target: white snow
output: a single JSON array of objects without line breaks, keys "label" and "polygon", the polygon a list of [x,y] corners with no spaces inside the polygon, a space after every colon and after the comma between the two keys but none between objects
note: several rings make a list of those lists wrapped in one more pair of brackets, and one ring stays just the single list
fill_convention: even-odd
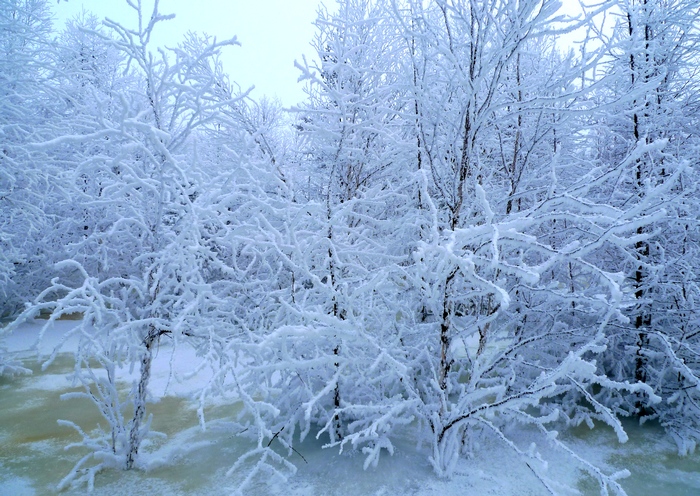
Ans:
[{"label": "white snow", "polygon": [[[320,448],[323,443],[310,436],[289,458],[299,469],[288,481],[257,482],[246,494],[304,496],[319,495],[364,495],[385,496],[399,494],[408,496],[509,495],[535,496],[548,493],[526,464],[508,447],[492,439],[474,439],[474,457],[460,459],[453,478],[441,480],[434,475],[425,453],[427,446],[420,448],[406,438],[395,443],[395,455],[382,457],[377,467],[363,470],[364,456],[351,450],[339,455],[337,450]],[[174,432],[164,441],[155,439],[144,444],[142,469],[130,472],[108,471],[98,474],[94,494],[207,495],[231,494],[236,488],[236,477],[226,477],[225,473],[247,446],[227,428],[223,413],[235,414],[235,407],[217,410],[208,423],[206,433],[197,425],[194,401],[173,402],[173,409],[155,407],[154,429],[159,420]],[[624,426],[632,431],[632,442],[622,445],[610,441],[615,438],[601,428],[565,437],[586,458],[609,470],[623,468],[625,460],[635,473],[626,484],[631,495],[660,494],[646,491],[645,487],[674,487],[678,494],[693,494],[700,489],[700,475],[692,468],[699,457],[674,458],[675,447],[663,438],[658,430],[628,425]],[[67,435],[56,426],[56,439],[30,441],[24,446],[26,453],[19,462],[0,452],[0,495],[29,496],[43,494],[61,479],[47,480],[39,475],[44,467],[53,465],[57,458],[74,462],[79,455],[61,450]],[[151,393],[154,400],[184,398],[209,378],[204,374],[182,379],[197,361],[194,354],[187,346],[174,349],[166,343],[162,345],[154,360]],[[580,468],[545,446],[537,446],[549,466],[548,475],[562,484],[559,494],[597,494],[597,487],[584,481]],[[32,376],[6,379],[0,390],[19,389],[26,407],[42,401],[42,395],[59,392],[69,386],[64,375],[39,372]],[[36,321],[24,325],[6,338],[11,353],[26,357],[30,354],[43,321]],[[47,351],[58,342],[61,333],[76,323],[62,320],[46,333],[41,349]],[[522,449],[535,440],[534,433],[521,432],[513,435]],[[4,409],[0,408],[0,440],[12,443],[3,421]],[[69,490],[65,494],[79,494],[83,492]],[[72,351],[69,342],[62,351]],[[636,479],[644,481],[641,488]]]}]

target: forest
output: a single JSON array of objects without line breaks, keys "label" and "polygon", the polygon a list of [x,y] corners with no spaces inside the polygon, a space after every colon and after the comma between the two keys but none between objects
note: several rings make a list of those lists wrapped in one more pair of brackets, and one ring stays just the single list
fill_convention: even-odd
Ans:
[{"label": "forest", "polygon": [[312,56],[296,62],[307,99],[290,109],[235,84],[235,68],[222,67],[222,50],[241,50],[237,42],[190,32],[177,47],[153,47],[151,34],[168,26],[158,1],[126,0],[134,22],[124,25],[84,13],[59,29],[53,24],[50,0],[0,0],[0,318],[0,375],[15,376],[30,372],[2,344],[24,321],[47,315],[42,334],[63,316],[82,316],[42,362],[49,365],[69,340],[76,340],[72,380],[103,419],[99,430],[67,420],[88,450],[62,482],[63,487],[93,485],[98,471],[139,469],[139,448],[151,436],[149,383],[154,356],[162,345],[194,349],[198,360],[177,366],[209,373],[196,394],[202,428],[206,426],[205,406],[210,400],[230,404],[231,432],[251,440],[251,449],[230,464],[244,486],[259,477],[287,477],[301,460],[296,448],[308,435],[333,451],[357,450],[369,470],[393,452],[397,435],[422,442],[435,475],[450,478],[458,461],[479,448],[473,439],[486,436],[505,444],[526,462],[548,493],[560,494],[557,486],[537,462],[541,454],[512,440],[514,429],[532,429],[541,441],[584,464],[603,494],[624,494],[617,478],[585,460],[557,434],[578,425],[609,425],[621,443],[627,439],[623,418],[659,423],[682,455],[694,452],[700,437],[700,238],[700,15],[696,0],[601,0],[581,3],[575,16],[555,0],[343,0],[318,10]]}]

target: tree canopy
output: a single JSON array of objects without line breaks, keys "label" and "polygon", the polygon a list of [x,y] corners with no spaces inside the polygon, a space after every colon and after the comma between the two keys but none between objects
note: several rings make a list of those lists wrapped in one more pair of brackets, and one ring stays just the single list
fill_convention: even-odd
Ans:
[{"label": "tree canopy", "polygon": [[[438,476],[450,476],[457,460],[475,448],[469,439],[478,434],[502,439],[526,460],[539,460],[536,450],[523,450],[509,439],[510,427],[533,428],[568,456],[578,457],[604,491],[624,493],[616,478],[583,460],[555,435],[566,426],[604,422],[624,441],[621,417],[658,420],[684,453],[692,452],[700,436],[700,331],[698,327],[698,159],[700,102],[698,10],[691,0],[611,0],[584,7],[577,18],[562,13],[556,0],[339,0],[334,8],[319,8],[313,61],[298,64],[308,97],[291,110],[241,89],[226,74],[218,55],[236,43],[191,33],[174,49],[151,47],[151,33],[170,17],[131,1],[135,28],[83,14],[55,33],[46,0],[0,0],[0,315],[15,322],[0,330],[0,337],[39,312],[52,313],[47,325],[64,314],[81,313],[84,317],[71,333],[79,339],[74,377],[107,421],[107,428],[91,434],[71,422],[90,450],[61,485],[88,483],[105,467],[138,468],[138,451],[149,432],[148,391],[152,356],[161,339],[194,348],[213,378],[200,390],[202,403],[219,396],[231,401],[233,432],[252,438],[256,448],[231,464],[245,485],[261,474],[285,475],[295,467],[271,442],[280,442],[290,456],[307,434],[325,439],[329,448],[361,450],[369,468],[406,432],[430,446],[430,462]],[[118,388],[125,370],[136,367],[140,376],[126,396]],[[0,374],[27,372],[0,350]],[[569,50],[559,40],[569,32],[581,33],[582,42]],[[533,463],[532,469],[553,495],[557,484]]]}]

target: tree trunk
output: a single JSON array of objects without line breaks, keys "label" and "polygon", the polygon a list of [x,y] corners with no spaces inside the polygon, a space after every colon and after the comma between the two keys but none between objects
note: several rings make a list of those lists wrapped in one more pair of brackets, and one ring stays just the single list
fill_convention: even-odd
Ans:
[{"label": "tree trunk", "polygon": [[152,346],[160,333],[152,326],[150,326],[149,332],[144,341],[144,345],[145,349],[141,358],[140,378],[134,400],[134,413],[131,424],[128,449],[126,457],[125,469],[128,470],[132,468],[141,443],[143,439],[142,425],[146,410],[147,390],[150,377],[153,354],[152,350]]}]

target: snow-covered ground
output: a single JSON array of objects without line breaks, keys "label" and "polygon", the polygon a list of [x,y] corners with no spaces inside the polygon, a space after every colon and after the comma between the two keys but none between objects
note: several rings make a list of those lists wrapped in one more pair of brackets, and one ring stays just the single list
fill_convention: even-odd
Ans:
[{"label": "snow-covered ground", "polygon": [[[248,445],[227,429],[226,416],[235,413],[235,405],[218,405],[209,409],[207,429],[204,433],[198,425],[195,402],[189,396],[207,376],[184,377],[196,360],[193,352],[184,346],[174,350],[165,343],[154,360],[151,390],[154,402],[148,409],[154,414],[153,429],[167,434],[167,438],[144,443],[141,455],[142,469],[128,472],[111,470],[98,475],[94,494],[223,495],[235,491],[236,479],[225,474]],[[524,462],[505,446],[491,440],[479,440],[472,458],[462,460],[455,476],[449,480],[439,480],[428,465],[426,450],[408,439],[398,442],[393,456],[383,456],[377,468],[363,469],[364,458],[357,453],[321,449],[322,442],[312,438],[299,445],[290,460],[298,467],[297,473],[286,481],[267,481],[247,490],[245,494],[324,495],[419,495],[423,496],[480,495],[539,495],[548,493]],[[37,495],[51,493],[80,457],[80,449],[63,450],[64,445],[80,440],[73,430],[55,422],[64,417],[88,429],[101,421],[93,405],[84,400],[60,401],[60,395],[72,389],[67,377],[73,367],[70,342],[52,365],[42,372],[33,350],[42,320],[21,327],[5,341],[9,352],[26,360],[25,365],[33,369],[34,375],[0,379],[0,495]],[[700,494],[700,455],[678,458],[673,446],[657,427],[626,423],[631,441],[621,446],[604,427],[589,431],[585,428],[566,435],[567,441],[589,460],[611,472],[627,467],[633,474],[622,483],[631,496]],[[597,484],[587,480],[577,465],[540,445],[544,458],[549,459],[549,476],[562,484],[561,494],[598,494]],[[39,349],[46,356],[74,322],[60,321],[46,333]],[[525,447],[530,441],[528,431],[514,434]],[[65,494],[83,494],[82,490],[68,490]]]}]

